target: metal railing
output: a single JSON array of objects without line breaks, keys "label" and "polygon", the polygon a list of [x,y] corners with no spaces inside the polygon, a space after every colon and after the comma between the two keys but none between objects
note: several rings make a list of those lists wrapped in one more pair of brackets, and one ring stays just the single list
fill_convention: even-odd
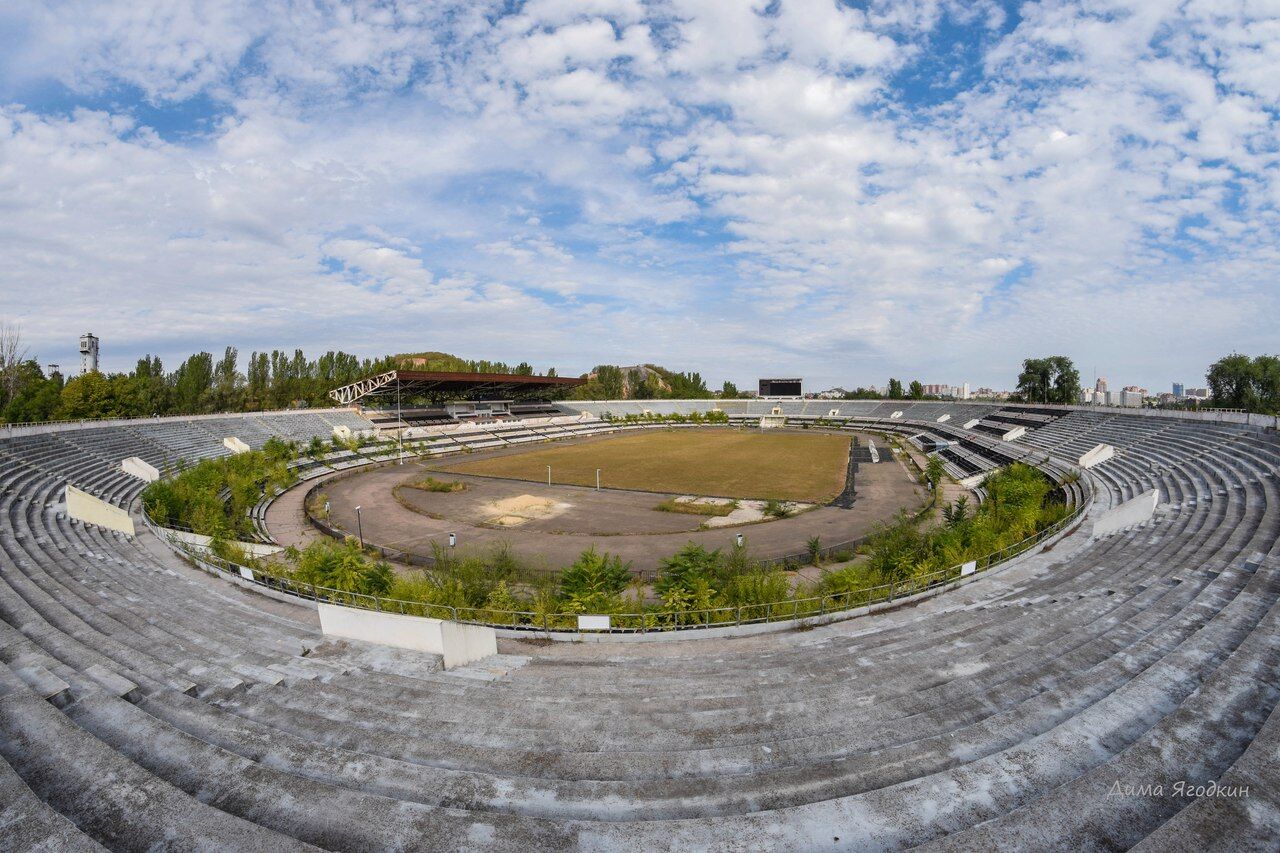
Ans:
[{"label": "metal railing", "polygon": [[[1030,537],[972,561],[914,577],[863,589],[768,603],[676,611],[646,611],[609,614],[611,627],[592,632],[607,633],[637,633],[682,631],[790,621],[829,615],[877,605],[891,606],[897,601],[957,583],[1031,550],[1079,522],[1091,502],[1085,499],[1066,517]],[[177,553],[203,567],[292,597],[382,612],[439,619],[535,633],[578,632],[578,612],[518,611],[479,607],[461,607],[385,597],[323,587],[230,562],[206,550],[200,551],[170,536],[150,519],[143,507],[142,514],[149,529]]]}]

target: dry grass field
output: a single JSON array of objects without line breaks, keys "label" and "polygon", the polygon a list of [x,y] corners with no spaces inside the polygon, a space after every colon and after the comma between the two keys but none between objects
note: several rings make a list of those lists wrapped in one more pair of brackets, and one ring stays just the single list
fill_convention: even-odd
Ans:
[{"label": "dry grass field", "polygon": [[599,467],[604,488],[638,489],[658,492],[826,503],[843,489],[850,441],[849,437],[811,433],[748,432],[700,429],[696,430],[653,430],[576,444],[552,445],[525,452],[441,466],[442,471],[545,482],[547,465],[552,467],[552,481],[557,484],[592,486]]}]

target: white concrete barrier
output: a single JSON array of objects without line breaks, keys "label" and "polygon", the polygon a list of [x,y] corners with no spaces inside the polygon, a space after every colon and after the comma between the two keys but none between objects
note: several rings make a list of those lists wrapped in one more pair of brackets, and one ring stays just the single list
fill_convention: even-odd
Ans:
[{"label": "white concrete barrier", "polygon": [[577,619],[578,630],[609,630],[611,626],[611,617],[608,615],[602,615],[580,614]]},{"label": "white concrete barrier", "polygon": [[903,415],[903,411],[895,411],[891,413],[890,418],[893,419],[900,419]]},{"label": "white concrete barrier", "polygon": [[160,471],[141,458],[136,456],[123,459],[121,463],[121,470],[147,483],[158,481],[160,477]]},{"label": "white concrete barrier", "polygon": [[343,441],[349,440],[351,438],[352,432],[348,426],[342,425],[333,426],[333,437]]},{"label": "white concrete barrier", "polygon": [[1092,532],[1093,537],[1105,536],[1151,519],[1159,502],[1159,490],[1152,489],[1107,511],[1095,520]]},{"label": "white concrete barrier", "polygon": [[[162,532],[170,538],[201,550],[207,551],[211,541],[211,537],[187,531],[183,531],[164,527],[158,527]],[[237,546],[246,553],[252,556],[259,557],[275,554],[283,550],[281,546],[265,543],[231,540],[229,543]]]},{"label": "white concrete barrier", "polygon": [[65,500],[68,517],[131,535],[135,535],[134,522],[127,511],[68,484],[65,490]]},{"label": "white concrete barrier", "polygon": [[1013,441],[1025,435],[1027,431],[1026,426],[1018,426],[1013,429],[1008,431],[1002,436],[1002,440],[1009,442]]},{"label": "white concrete barrier", "polygon": [[379,612],[319,603],[318,608],[323,634],[442,655],[445,669],[451,669],[496,654],[496,634],[493,628],[435,619]]},{"label": "white concrete barrier", "polygon": [[1078,464],[1083,468],[1087,469],[1106,461],[1114,457],[1115,453],[1114,447],[1108,444],[1101,443],[1096,445],[1088,451],[1079,457]]},{"label": "white concrete barrier", "polygon": [[981,421],[981,418],[975,418],[966,422],[963,426],[964,429],[971,429],[977,424]]},{"label": "white concrete barrier", "polygon": [[951,414],[945,414],[935,419],[939,423],[943,423],[951,419]]},{"label": "white concrete barrier", "polygon": [[250,446],[236,437],[232,436],[228,436],[223,439],[224,446],[236,454],[248,453],[251,449]]}]

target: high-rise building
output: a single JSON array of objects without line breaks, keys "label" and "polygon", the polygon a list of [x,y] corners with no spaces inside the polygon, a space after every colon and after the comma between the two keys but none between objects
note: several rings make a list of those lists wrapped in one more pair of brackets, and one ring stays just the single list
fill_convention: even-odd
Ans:
[{"label": "high-rise building", "polygon": [[1175,398],[1181,398],[1185,396],[1185,387],[1183,383],[1177,382],[1172,382],[1172,393]]},{"label": "high-rise building", "polygon": [[99,371],[99,339],[89,331],[80,337],[81,374]]},{"label": "high-rise building", "polygon": [[1103,377],[1099,377],[1096,382],[1094,391],[1102,393],[1106,393],[1108,390],[1107,380]]}]

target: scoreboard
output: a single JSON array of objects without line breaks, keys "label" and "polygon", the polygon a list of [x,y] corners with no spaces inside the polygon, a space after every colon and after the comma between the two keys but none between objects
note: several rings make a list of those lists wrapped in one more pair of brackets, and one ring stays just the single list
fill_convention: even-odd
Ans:
[{"label": "scoreboard", "polygon": [[802,397],[802,380],[798,378],[786,378],[782,379],[775,378],[771,379],[760,379],[758,395],[762,397]]}]

